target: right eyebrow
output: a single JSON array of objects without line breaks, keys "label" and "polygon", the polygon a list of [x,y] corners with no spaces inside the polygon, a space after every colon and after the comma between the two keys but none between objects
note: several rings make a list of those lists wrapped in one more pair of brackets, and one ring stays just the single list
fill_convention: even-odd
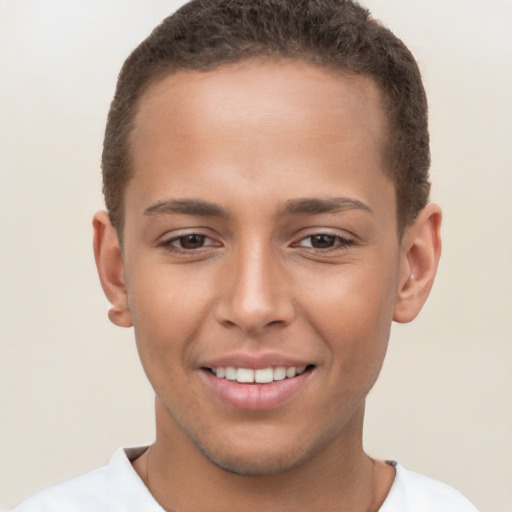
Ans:
[{"label": "right eyebrow", "polygon": [[209,217],[228,217],[227,211],[217,204],[195,199],[188,199],[175,199],[159,201],[150,206],[144,210],[144,215],[149,216],[165,214],[179,214]]},{"label": "right eyebrow", "polygon": [[287,202],[285,208],[284,213],[290,215],[303,214],[310,215],[328,213],[334,213],[349,210],[360,210],[374,215],[372,209],[367,205],[359,200],[345,197],[333,197],[331,198],[305,198],[295,199]]}]

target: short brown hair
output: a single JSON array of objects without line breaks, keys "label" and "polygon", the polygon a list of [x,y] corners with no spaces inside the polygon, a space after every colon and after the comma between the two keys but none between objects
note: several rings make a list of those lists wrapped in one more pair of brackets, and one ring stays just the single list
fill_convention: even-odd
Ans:
[{"label": "short brown hair", "polygon": [[179,70],[210,70],[222,65],[255,58],[285,58],[298,59],[340,72],[367,76],[374,80],[380,91],[389,129],[384,153],[387,173],[395,184],[399,233],[414,220],[418,213],[427,203],[430,189],[428,170],[430,165],[427,102],[418,67],[410,51],[391,31],[372,18],[368,10],[349,0],[192,0],[162,22],[131,54],[122,66],[107,122],[102,159],[104,197],[111,221],[122,238],[124,192],[133,172],[130,163],[130,137],[140,98],[152,83]]}]

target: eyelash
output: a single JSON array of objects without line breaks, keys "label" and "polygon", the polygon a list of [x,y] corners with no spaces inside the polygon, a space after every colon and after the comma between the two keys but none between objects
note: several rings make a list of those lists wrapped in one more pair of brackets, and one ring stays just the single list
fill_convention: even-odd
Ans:
[{"label": "eyelash", "polygon": [[[196,253],[202,251],[205,247],[216,246],[220,246],[220,244],[216,243],[209,244],[205,246],[204,243],[207,240],[214,241],[206,235],[199,233],[188,233],[177,236],[171,238],[163,241],[160,246],[164,248],[168,251],[178,253]],[[201,239],[203,243],[200,247],[191,248],[179,247],[174,246],[173,243],[181,241],[180,245],[182,245],[183,241],[192,237],[197,237]]]},{"label": "eyelash", "polygon": [[[298,243],[293,245],[305,248],[307,250],[322,253],[327,253],[327,252],[344,250],[355,244],[355,241],[341,236],[328,233],[320,233],[322,232],[308,235],[300,239]],[[309,239],[311,240],[316,237],[324,237],[332,239],[333,245],[328,247],[324,247],[304,246],[300,244],[305,241]]]},{"label": "eyelash", "polygon": [[[311,234],[301,238],[298,242],[292,244],[292,247],[301,247],[307,251],[325,254],[325,253],[345,250],[354,245],[355,241],[341,236],[328,233],[321,233]],[[186,233],[163,241],[160,246],[170,252],[182,254],[191,254],[200,252],[206,248],[211,247],[219,247],[222,245],[206,235],[199,233]],[[325,237],[333,244],[327,247],[315,247],[312,245],[302,245],[303,242],[309,239],[311,244],[315,236],[316,238]],[[183,242],[196,236],[200,241],[200,247],[183,247]],[[177,242],[180,242],[180,247],[173,245]],[[205,244],[208,240],[213,243]]]}]

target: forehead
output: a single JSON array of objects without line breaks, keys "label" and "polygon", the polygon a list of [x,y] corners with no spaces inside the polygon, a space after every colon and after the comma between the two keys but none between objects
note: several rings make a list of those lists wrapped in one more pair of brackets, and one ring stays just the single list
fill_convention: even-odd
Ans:
[{"label": "forehead", "polygon": [[180,71],[164,78],[149,87],[140,102],[131,136],[131,158],[138,187],[143,186],[148,192],[148,200],[157,200],[165,184],[171,183],[172,192],[182,197],[194,197],[194,183],[206,179],[224,189],[250,182],[254,189],[289,187],[303,185],[306,177],[309,187],[336,185],[340,180],[367,181],[377,172],[383,177],[382,148],[386,133],[386,123],[381,106],[379,91],[372,80],[364,76],[342,74],[299,61],[248,61],[208,71]]},{"label": "forehead", "polygon": [[[278,123],[286,119],[300,127],[306,120],[312,136],[316,123],[321,124],[336,122],[341,125],[345,119],[357,119],[359,128],[378,143],[384,138],[387,124],[383,113],[379,91],[373,80],[365,76],[342,73],[295,60],[268,61],[250,60],[217,68],[210,71],[182,70],[165,77],[150,86],[139,102],[132,135],[133,144],[140,147],[164,127],[169,131],[169,120],[174,119],[176,137],[180,132],[192,134],[202,129],[206,131],[213,127],[217,129],[236,122],[241,126],[257,126],[268,130],[281,128]],[[349,133],[337,135],[347,138]],[[134,157],[138,153],[135,146]]]},{"label": "forehead", "polygon": [[[275,99],[282,103],[282,92],[291,104],[300,98],[300,106],[322,109],[326,101],[335,104],[342,103],[345,108],[349,105],[361,113],[380,108],[380,95],[374,80],[369,77],[315,65],[302,60],[284,59],[279,60],[269,59],[253,59],[219,66],[210,70],[183,69],[157,79],[147,88],[140,101],[139,118],[163,100],[168,103],[169,94],[177,94],[175,106],[187,106],[187,100],[192,99],[197,102],[201,96],[205,102],[199,101],[198,108],[210,108],[217,98],[225,98],[227,92],[232,101],[265,101],[270,107]],[[303,103],[304,97],[308,98],[307,105]]]}]

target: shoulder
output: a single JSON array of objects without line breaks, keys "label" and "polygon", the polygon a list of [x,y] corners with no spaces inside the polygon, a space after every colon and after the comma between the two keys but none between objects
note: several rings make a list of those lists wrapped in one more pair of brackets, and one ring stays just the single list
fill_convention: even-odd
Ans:
[{"label": "shoulder", "polygon": [[87,510],[86,506],[93,510],[92,506],[96,506],[99,511],[104,510],[98,506],[98,502],[102,500],[104,496],[108,495],[108,471],[106,466],[43,490],[32,496],[12,510],[11,512],[52,512],[62,510],[68,510],[71,512]]},{"label": "shoulder", "polygon": [[13,512],[118,512],[138,511],[159,512],[163,510],[153,498],[132,467],[126,451],[120,448],[112,457],[108,465],[54,486],[39,492],[10,511]]},{"label": "shoulder", "polygon": [[395,480],[387,497],[379,512],[478,512],[472,503],[461,493],[455,489],[444,483],[410,471],[395,463],[396,475]]}]

